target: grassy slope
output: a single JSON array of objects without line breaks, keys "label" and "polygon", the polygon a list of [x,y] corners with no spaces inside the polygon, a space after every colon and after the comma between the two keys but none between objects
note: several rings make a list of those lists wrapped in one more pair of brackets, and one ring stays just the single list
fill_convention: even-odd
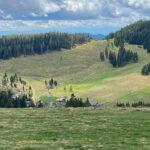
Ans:
[{"label": "grassy slope", "polygon": [[[139,59],[139,63],[135,64],[130,64],[122,68],[115,69],[109,64],[107,59],[105,62],[100,62],[99,57],[99,53],[105,49],[107,42],[105,41],[93,41],[83,45],[78,46],[72,50],[60,52],[56,52],[44,55],[40,55],[18,58],[5,61],[0,61],[0,72],[17,73],[22,76],[30,82],[35,90],[36,98],[37,99],[42,95],[49,95],[47,90],[44,87],[44,80],[53,77],[57,79],[60,87],[50,92],[52,96],[60,97],[65,95],[69,95],[72,93],[68,90],[71,84],[73,87],[73,91],[76,95],[84,97],[89,97],[93,99],[97,100],[103,103],[113,103],[117,101],[135,101],[139,100],[148,101],[150,94],[150,77],[142,76],[141,77],[140,73],[142,66],[150,61],[150,55],[145,52],[142,48],[138,48],[138,46],[132,45],[126,45],[126,47],[134,51],[137,51],[140,57]],[[64,86],[66,86],[67,91],[64,91]],[[113,48],[115,50],[117,49]]]},{"label": "grassy slope", "polygon": [[83,150],[92,149],[96,150],[100,149],[111,150],[119,149],[124,150],[150,150],[150,122],[149,118],[150,114],[150,109],[85,109],[0,109],[0,149],[4,149],[33,150],[43,149],[41,150],[53,149],[57,150],[64,149],[77,149]]}]

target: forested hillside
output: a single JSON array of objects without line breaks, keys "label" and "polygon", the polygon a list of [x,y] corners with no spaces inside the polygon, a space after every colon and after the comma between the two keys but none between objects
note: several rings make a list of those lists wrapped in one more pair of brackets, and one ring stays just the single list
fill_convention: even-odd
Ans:
[{"label": "forested hillside", "polygon": [[8,59],[12,57],[17,57],[21,55],[25,55],[42,54],[46,52],[48,52],[58,50],[58,51],[62,49],[60,48],[69,49],[75,46],[75,44],[82,44],[90,41],[90,37],[89,36],[85,36],[82,34],[74,34],[60,33],[52,32],[54,33],[38,34],[34,34],[28,35],[30,34],[22,35],[18,35],[4,36],[1,38],[0,39],[0,59]]},{"label": "forested hillside", "polygon": [[146,48],[147,50],[147,52],[150,53],[150,21],[137,21],[139,22],[135,22],[135,23],[128,26],[127,26],[119,31],[113,34],[112,33],[110,34],[106,37],[107,39],[114,38],[114,42],[116,46],[120,46],[122,43],[126,42],[130,44],[132,44],[143,45],[145,50]]}]

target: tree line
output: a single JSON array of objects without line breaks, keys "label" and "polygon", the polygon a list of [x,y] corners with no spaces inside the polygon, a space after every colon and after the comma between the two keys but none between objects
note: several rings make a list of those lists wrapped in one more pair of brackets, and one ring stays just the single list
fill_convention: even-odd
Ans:
[{"label": "tree line", "polygon": [[73,47],[77,44],[82,44],[90,41],[90,37],[83,34],[69,34],[65,33],[51,32],[52,33],[38,34],[28,34],[16,35],[4,36],[0,38],[0,59],[8,59],[12,57],[18,57],[21,55],[27,55],[42,54],[47,52],[56,51],[56,50],[59,51],[63,48],[65,49],[69,49]]},{"label": "tree line", "polygon": [[0,108],[22,108],[29,107],[33,107],[35,106],[33,101],[25,95],[24,95],[20,97],[13,97],[13,94],[11,90],[1,90],[0,93]]},{"label": "tree line", "polygon": [[108,52],[108,48],[105,49],[105,54],[104,52],[100,52],[100,57],[101,61],[103,61],[108,58],[110,63],[111,63],[114,68],[119,67],[121,67],[129,63],[134,63],[138,62],[138,56],[137,52],[132,52],[131,50],[127,50],[125,49],[123,43],[119,49],[117,56],[116,53],[112,51]]},{"label": "tree line", "polygon": [[150,107],[150,103],[147,102],[147,103],[140,101],[138,102],[137,102],[130,104],[129,102],[125,103],[119,103],[117,102],[116,106],[119,107],[136,107],[134,108],[139,107]]},{"label": "tree line", "polygon": [[52,78],[48,81],[46,79],[45,82],[45,87],[48,89],[53,89],[53,88],[58,86],[58,82]]},{"label": "tree line", "polygon": [[144,49],[147,49],[147,52],[150,53],[150,21],[139,21],[135,22],[135,23],[128,26],[127,26],[119,31],[118,32],[109,34],[106,38],[107,39],[114,38],[114,42],[116,46],[120,46],[122,43],[126,42],[130,44],[132,44],[143,45]]}]

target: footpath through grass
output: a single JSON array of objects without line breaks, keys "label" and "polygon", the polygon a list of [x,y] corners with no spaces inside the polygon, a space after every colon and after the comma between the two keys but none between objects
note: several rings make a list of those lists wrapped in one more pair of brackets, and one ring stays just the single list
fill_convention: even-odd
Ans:
[{"label": "footpath through grass", "polygon": [[33,150],[46,150],[50,149],[54,150],[73,149],[86,150],[90,149],[97,150],[101,149],[108,150],[150,150],[150,109],[98,109],[87,108],[85,109],[75,109],[69,108],[71,109],[0,109],[0,149],[4,149]]}]

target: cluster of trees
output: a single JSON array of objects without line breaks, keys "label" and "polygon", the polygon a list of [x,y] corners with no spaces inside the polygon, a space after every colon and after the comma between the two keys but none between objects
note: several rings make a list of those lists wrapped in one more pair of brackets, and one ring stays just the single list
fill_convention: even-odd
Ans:
[{"label": "cluster of trees", "polygon": [[117,68],[115,67],[121,67],[127,64],[128,63],[134,63],[138,62],[138,56],[137,52],[133,52],[129,50],[127,50],[124,48],[124,44],[123,43],[119,49],[117,56],[116,53],[112,51],[108,51],[108,47],[107,46],[104,52],[100,52],[100,60],[103,61],[106,59],[109,59],[109,61],[113,66],[113,67]]},{"label": "cluster of trees", "polygon": [[[16,88],[16,89],[20,87],[20,83],[22,87],[23,92],[22,90],[22,93],[19,94],[22,95],[26,92],[26,93],[30,99],[31,97],[32,99],[33,93],[33,91],[31,86],[28,87],[28,89],[26,89],[26,83],[27,85],[26,81],[22,80],[21,76],[20,78],[15,72],[15,74],[10,76],[9,78],[7,74],[8,73],[5,73],[2,79],[2,88],[8,88],[6,89],[10,88],[13,89],[11,88]],[[19,83],[19,87],[18,85]]]},{"label": "cluster of trees", "polygon": [[49,88],[53,89],[53,88],[58,86],[58,82],[52,78],[51,78],[49,81],[45,80],[45,87],[49,89]]},{"label": "cluster of trees", "polygon": [[150,103],[147,103],[139,101],[140,102],[136,102],[131,104],[129,102],[127,103],[117,103],[116,106],[119,107],[150,107]]},{"label": "cluster of trees", "polygon": [[131,44],[143,45],[146,50],[147,48],[147,52],[150,53],[150,21],[137,21],[139,22],[135,22],[135,23],[128,26],[113,34],[114,33],[112,33],[106,37],[107,39],[114,38],[114,42],[116,46],[120,46],[122,43],[127,42]]},{"label": "cluster of trees", "polygon": [[149,75],[150,71],[150,63],[146,64],[148,65],[144,65],[141,71],[142,75]]},{"label": "cluster of trees", "polygon": [[16,84],[14,83],[18,82],[18,80],[21,81],[22,83],[22,79],[20,77],[20,80],[18,78],[17,74],[10,76],[10,81],[11,87],[16,87]]},{"label": "cluster of trees", "polygon": [[129,51],[131,50],[126,50],[123,45],[119,48],[119,50],[117,55],[116,57],[116,53],[111,51],[110,51],[109,55],[109,59],[110,63],[114,66],[112,67],[121,67],[127,64],[128,63],[132,62],[133,63],[139,62],[138,61],[138,54],[135,52]]},{"label": "cluster of trees", "polygon": [[74,94],[72,94],[70,99],[66,102],[66,107],[90,107],[91,106],[89,102],[89,101],[88,97],[87,99],[84,103],[82,99],[83,98],[76,98]]},{"label": "cluster of trees", "polygon": [[11,90],[2,90],[4,91],[0,91],[0,108],[22,108],[29,107],[33,107],[35,106],[33,101],[25,95],[24,95],[20,97],[13,97],[13,94]]},{"label": "cluster of trees", "polygon": [[42,54],[46,52],[58,50],[61,50],[62,48],[69,49],[73,47],[77,44],[81,44],[90,41],[90,37],[83,34],[73,34],[61,33],[51,32],[53,33],[37,34],[17,35],[5,36],[1,37],[0,40],[0,59],[8,59],[12,57],[17,57],[21,55],[25,55]]},{"label": "cluster of trees", "polygon": [[17,86],[16,82],[21,82],[19,83],[24,85],[22,86],[26,86],[26,81],[25,81],[21,79],[23,78],[19,77],[18,76],[15,72],[15,74],[10,76],[10,83],[11,87],[16,87],[17,89]]},{"label": "cluster of trees", "polygon": [[[16,73],[13,75],[10,76],[10,78],[8,77],[7,73],[4,74],[3,78],[2,78],[2,84],[5,87],[5,86],[8,86],[9,84],[10,83],[10,86],[13,87],[17,88],[17,84],[15,83],[19,82],[25,86],[26,85],[26,81],[23,80],[23,81],[21,77],[18,77],[18,75]],[[9,82],[10,81],[10,82]]]}]

